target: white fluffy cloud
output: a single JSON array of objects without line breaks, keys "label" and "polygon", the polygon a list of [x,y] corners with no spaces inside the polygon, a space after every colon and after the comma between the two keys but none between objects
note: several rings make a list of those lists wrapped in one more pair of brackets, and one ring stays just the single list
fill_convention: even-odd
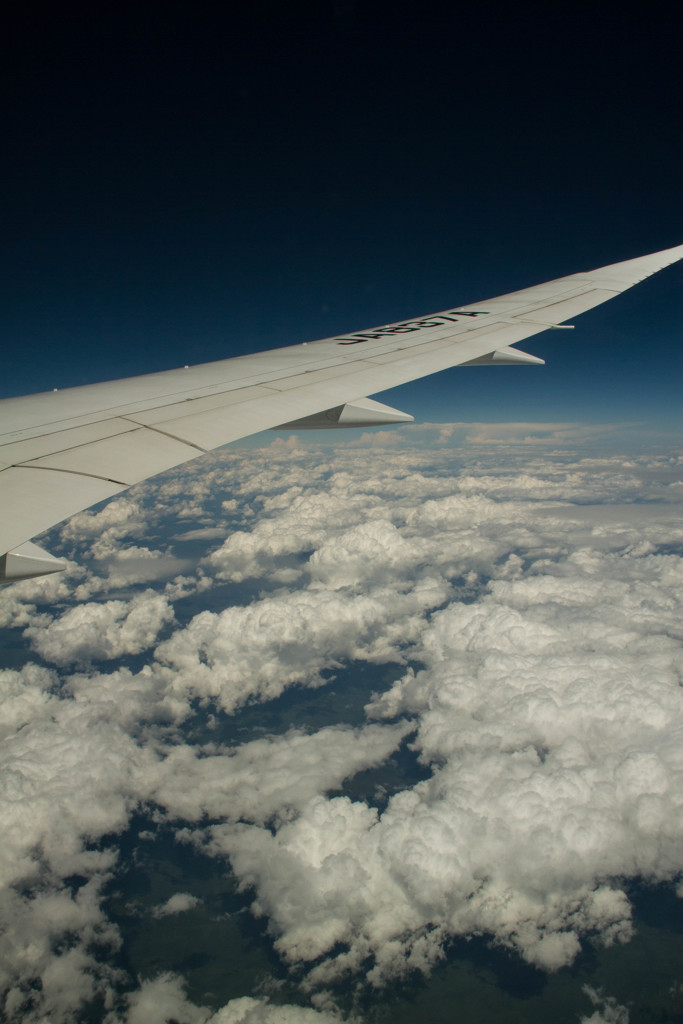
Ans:
[{"label": "white fluffy cloud", "polygon": [[[336,1013],[299,1006],[273,1004],[268,999],[247,997],[234,999],[214,1013],[187,1000],[181,977],[166,972],[153,979],[143,981],[139,989],[127,998],[127,1010],[124,1017],[108,1017],[107,1024],[165,1024],[172,1020],[179,1024],[339,1024],[341,1017]],[[349,1024],[355,1023],[347,1017]]]},{"label": "white fluffy cloud", "polygon": [[127,601],[118,600],[77,605],[51,621],[44,615],[39,623],[30,625],[24,632],[33,647],[44,659],[57,665],[88,664],[95,660],[109,660],[129,654],[136,654],[150,647],[155,641],[161,629],[173,619],[173,610],[164,596],[148,590]]},{"label": "white fluffy cloud", "polygon": [[179,745],[169,750],[166,757],[148,777],[149,795],[173,817],[190,822],[199,821],[204,817],[265,823],[275,818],[287,820],[319,794],[340,786],[343,781],[359,771],[382,763],[395,749],[412,728],[410,723],[402,722],[393,726],[370,725],[358,730],[337,726],[322,729],[311,735],[299,732],[290,732],[281,736],[253,740],[231,750],[199,749]]},{"label": "white fluffy cloud", "polygon": [[601,992],[596,990],[590,986],[584,985],[583,991],[597,1009],[589,1016],[583,1016],[580,1024],[629,1024],[630,1016],[627,1008],[621,1005],[612,997],[606,996]]},{"label": "white fluffy cloud", "polygon": [[423,579],[406,593],[398,593],[387,584],[367,594],[350,595],[333,591],[300,590],[263,598],[248,606],[232,606],[219,613],[203,612],[157,647],[155,656],[166,669],[156,669],[172,693],[214,700],[229,713],[252,699],[265,700],[279,696],[288,685],[301,684],[314,687],[323,684],[322,669],[338,667],[344,660],[401,661],[403,645],[417,638],[426,611],[444,602],[450,590],[444,580]]},{"label": "white fluffy cloud", "polygon": [[75,590],[79,585],[79,581],[86,575],[85,570],[69,560],[65,571],[48,576],[21,581],[14,584],[0,586],[0,627],[23,627],[29,625],[36,618],[38,606],[51,607],[64,600],[71,600]]},{"label": "white fluffy cloud", "polygon": [[[244,997],[232,1001],[210,1018],[207,1024],[339,1024],[341,1018],[338,1014],[310,1008],[292,1005],[274,1005],[264,1000]],[[351,1019],[347,1016],[345,1019],[351,1023]]]},{"label": "white fluffy cloud", "polygon": [[185,912],[194,908],[200,903],[199,899],[191,894],[186,892],[179,892],[173,894],[165,903],[155,908],[153,912],[153,916],[160,918]]},{"label": "white fluffy cloud", "polygon": [[123,538],[139,537],[143,535],[145,522],[143,513],[139,503],[127,496],[111,500],[100,512],[84,511],[69,519],[61,528],[61,537],[64,542],[81,542],[88,537],[94,557],[101,558],[115,553],[118,549],[118,542]]},{"label": "white fluffy cloud", "polygon": [[359,497],[343,502],[337,494],[320,493],[292,495],[291,488],[282,501],[271,498],[264,503],[264,509],[272,517],[260,519],[250,531],[237,531],[232,533],[220,548],[212,553],[208,561],[211,568],[221,577],[239,581],[248,577],[264,575],[272,565],[274,559],[312,549],[318,546],[331,531],[362,521],[379,501],[366,502]]},{"label": "white fluffy cloud", "polygon": [[166,972],[153,979],[144,980],[138,989],[127,997],[127,1011],[124,1016],[116,1018],[116,1024],[166,1024],[170,1021],[175,1021],[179,1024],[206,1024],[209,1015],[206,1010],[192,1003],[186,998],[182,978]]},{"label": "white fluffy cloud", "polygon": [[683,595],[680,558],[627,551],[618,554],[580,550],[553,562],[532,563],[524,579],[491,581],[487,594],[472,604],[455,602],[434,614],[414,653],[426,667],[416,674],[410,671],[368,709],[376,716],[392,718],[406,714],[419,723],[415,746],[425,763],[434,765],[433,778],[393,797],[383,815],[350,800],[319,798],[275,834],[253,827],[217,826],[212,833],[213,849],[228,855],[237,873],[258,889],[255,910],[267,916],[281,954],[292,962],[317,960],[341,942],[350,948],[331,964],[315,967],[313,976],[323,981],[375,954],[376,966],[370,976],[379,982],[407,967],[436,961],[446,935],[486,931],[542,968],[554,969],[573,961],[585,933],[597,933],[607,945],[631,936],[630,906],[616,879],[637,875],[655,880],[672,879],[683,870],[683,773],[680,621]]},{"label": "white fluffy cloud", "polygon": [[0,683],[6,700],[1,710],[6,733],[1,751],[2,793],[2,822],[1,881],[7,885],[40,874],[44,867],[60,877],[89,872],[91,863],[99,867],[103,853],[88,849],[89,841],[124,827],[146,774],[158,758],[152,746],[140,746],[132,736],[111,719],[107,705],[92,704],[57,694],[54,674],[29,664],[20,673],[6,670],[0,673]]},{"label": "white fluffy cloud", "polygon": [[[622,879],[671,880],[683,873],[681,708],[682,532],[672,502],[680,486],[680,465],[670,457],[621,459],[557,455],[466,458],[455,472],[453,451],[345,448],[313,456],[296,443],[248,453],[218,453],[203,467],[191,466],[68,523],[61,533],[77,561],[94,542],[97,572],[71,565],[66,577],[24,583],[0,592],[0,614],[56,671],[32,664],[0,674],[2,877],[0,916],[9,927],[1,980],[8,1020],[66,1022],[93,997],[105,998],[112,1023],[175,1019],[192,1024],[323,1022],[340,1019],[321,997],[309,1007],[278,1006],[252,994],[213,1013],[188,1001],[180,977],[164,974],[131,987],[108,961],[120,938],[103,911],[102,887],[116,872],[116,846],[101,840],[125,829],[133,809],[150,804],[208,855],[229,860],[240,882],[254,888],[254,913],[263,915],[283,961],[307,973],[308,996],[349,973],[378,985],[414,969],[426,972],[440,959],[449,936],[485,934],[548,970],[571,962],[588,935],[607,944],[628,939],[633,924]],[[230,746],[193,743],[183,729],[197,705],[231,714],[297,686],[317,687],[337,669],[355,662],[405,665],[403,676],[367,706],[373,722],[356,729],[337,724],[261,737]],[[124,549],[154,526],[166,559],[172,538],[221,547],[169,583],[97,603],[88,598],[123,583]],[[383,764],[407,737],[429,777],[397,791],[382,810],[338,792],[354,774]],[[175,563],[148,574],[159,553],[136,549],[137,579],[167,578]],[[224,584],[255,578],[264,589],[229,605]],[[170,916],[197,905],[193,892],[177,892],[155,912]],[[596,996],[592,1020],[626,1020],[615,1002]],[[138,672],[110,664],[115,658],[148,652]],[[191,617],[182,602],[203,592],[208,608]]]},{"label": "white fluffy cloud", "polygon": [[[267,916],[281,954],[291,962],[314,961],[344,942],[349,950],[315,968],[312,976],[322,982],[374,955],[372,978],[378,982],[411,966],[427,966],[439,958],[446,935],[487,931],[537,965],[553,970],[573,960],[586,933],[597,933],[607,945],[631,935],[631,908],[615,877],[635,875],[665,880],[680,873],[682,762],[679,739],[683,713],[680,692],[681,559],[654,553],[656,545],[677,542],[682,534],[670,508],[634,516],[615,506],[610,522],[594,504],[643,493],[642,481],[609,462],[583,465],[541,467],[534,472],[454,480],[455,494],[406,509],[405,501],[392,510],[399,527],[382,518],[329,533],[308,561],[313,591],[343,588],[348,602],[360,579],[371,593],[373,581],[414,579],[420,564],[495,577],[476,601],[453,602],[413,635],[412,655],[426,666],[416,677],[411,671],[369,709],[378,716],[409,715],[420,722],[416,745],[425,763],[434,765],[433,779],[395,796],[381,816],[363,804],[317,798],[275,833],[252,826],[216,826],[210,849],[228,855],[236,872],[258,890],[255,911]],[[578,497],[592,506],[568,505]]]}]

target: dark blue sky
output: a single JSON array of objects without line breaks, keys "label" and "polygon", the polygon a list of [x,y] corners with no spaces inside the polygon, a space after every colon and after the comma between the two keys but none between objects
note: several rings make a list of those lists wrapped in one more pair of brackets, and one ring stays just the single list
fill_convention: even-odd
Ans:
[{"label": "dark blue sky", "polygon": [[[68,5],[19,13],[5,31],[1,329],[4,355],[3,395],[18,394],[198,362],[357,329],[486,297],[683,242],[681,16],[651,4],[634,14],[606,5],[383,3],[322,0],[315,4],[250,4],[248,11],[197,5]],[[575,333],[551,332],[529,343],[529,349],[551,361],[550,367],[455,371],[401,391],[403,405],[424,419],[627,419],[648,421],[672,429],[678,414],[683,326],[682,272],[678,267],[581,319]]]}]

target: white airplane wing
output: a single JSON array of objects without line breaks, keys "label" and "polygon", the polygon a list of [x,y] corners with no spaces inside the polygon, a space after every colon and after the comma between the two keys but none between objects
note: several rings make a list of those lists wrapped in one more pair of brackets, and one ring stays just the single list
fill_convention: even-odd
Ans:
[{"label": "white airplane wing", "polygon": [[0,401],[0,553],[0,581],[24,578],[62,569],[64,565],[30,542],[31,538],[72,515],[147,478],[249,434],[283,425],[291,428],[363,426],[409,421],[413,418],[364,397],[453,366],[483,363],[534,363],[543,362],[509,346],[569,319],[611,298],[664,267],[683,258],[683,244],[664,251],[563,278],[481,302],[359,332],[265,352],[132,378]]}]

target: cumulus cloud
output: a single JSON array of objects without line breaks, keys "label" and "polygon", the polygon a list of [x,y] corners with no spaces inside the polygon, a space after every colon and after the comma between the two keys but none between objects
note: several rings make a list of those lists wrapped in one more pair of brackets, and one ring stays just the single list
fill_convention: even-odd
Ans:
[{"label": "cumulus cloud", "polygon": [[31,642],[33,647],[45,660],[58,665],[88,664],[94,660],[107,660],[141,652],[153,644],[162,628],[173,620],[173,610],[164,597],[148,589],[128,602],[120,600],[77,605],[56,618],[28,626],[24,634]]},{"label": "cumulus cloud", "polygon": [[[7,670],[0,673],[5,699],[2,712],[7,733],[1,752],[3,841],[1,859],[1,881],[7,885],[40,874],[45,866],[60,877],[89,872],[89,864],[99,865],[104,853],[87,849],[89,840],[124,827],[145,773],[150,770],[158,756],[151,746],[142,747],[109,716],[107,707],[64,698],[51,690],[55,690],[55,675],[28,664],[20,673]],[[9,735],[9,724],[17,728]]]},{"label": "cumulus cloud", "polygon": [[[680,663],[681,560],[675,555],[658,555],[627,523],[606,543],[604,516],[596,529],[582,511],[555,518],[549,501],[603,500],[642,486],[630,468],[594,479],[593,466],[573,466],[452,481],[457,493],[399,513],[400,528],[380,519],[329,535],[308,560],[313,586],[350,586],[365,575],[399,579],[427,557],[432,567],[453,563],[495,576],[475,601],[453,602],[414,635],[413,655],[427,667],[406,676],[368,709],[382,718],[408,714],[420,723],[415,746],[434,778],[393,797],[383,814],[341,798],[318,798],[274,833],[252,826],[215,826],[210,849],[228,856],[236,872],[258,890],[254,911],[266,915],[281,954],[292,963],[318,960],[343,943],[349,949],[312,969],[320,983],[375,956],[371,979],[380,982],[412,966],[428,967],[440,957],[446,935],[486,931],[533,963],[551,970],[572,962],[586,933],[598,934],[606,944],[629,939],[632,915],[624,890],[608,881],[623,874],[672,879],[680,870],[681,700],[677,683]],[[681,537],[676,521],[666,511],[653,533],[659,543]],[[459,550],[450,533],[476,532],[472,553]]]},{"label": "cumulus cloud", "polygon": [[[126,998],[127,1006],[123,1017],[107,1016],[107,1024],[166,1024],[170,1020],[182,1024],[338,1024],[343,1019],[337,1012],[289,1004],[273,1004],[266,998],[243,997],[234,999],[213,1013],[206,1008],[191,1003],[186,997],[182,977],[166,972],[153,979],[144,980],[136,991]],[[348,1024],[362,1024],[355,1018],[345,1017]]]},{"label": "cumulus cloud", "polygon": [[71,599],[75,590],[86,573],[85,569],[68,560],[66,571],[48,576],[31,579],[0,587],[0,627],[17,628],[31,624],[37,617],[39,607],[51,607],[60,602]]},{"label": "cumulus cloud", "polygon": [[[632,913],[624,891],[610,880],[623,875],[672,880],[681,870],[683,766],[680,627],[682,594],[679,559],[625,552],[619,555],[579,552],[530,568],[526,580],[490,582],[487,594],[474,603],[455,602],[433,615],[415,650],[425,669],[408,673],[369,707],[370,713],[387,718],[408,714],[419,723],[415,747],[434,777],[394,796],[381,816],[363,804],[320,799],[275,834],[251,827],[215,827],[213,847],[229,856],[236,872],[257,888],[256,911],[267,915],[281,954],[292,962],[317,960],[344,942],[350,949],[312,972],[320,980],[358,965],[371,953],[377,961],[370,978],[381,981],[415,963],[434,963],[447,935],[486,931],[540,967],[552,970],[572,962],[586,933],[597,933],[607,945],[630,938]],[[277,895],[285,887],[290,895],[286,905]]]},{"label": "cumulus cloud", "polygon": [[[101,888],[115,870],[116,850],[92,848],[93,841],[126,827],[130,813],[140,801],[153,800],[173,818],[193,822],[204,815],[262,821],[274,814],[287,817],[310,798],[357,771],[382,761],[398,745],[410,726],[404,723],[389,728],[373,724],[357,731],[334,726],[309,736],[300,733],[254,741],[230,750],[163,743],[163,735],[140,733],[141,718],[169,719],[152,675],[72,676],[67,694],[59,694],[56,673],[30,664],[21,671],[0,673],[1,723],[8,741],[0,769],[3,799],[0,809],[3,831],[0,914],[5,923],[0,980],[9,1020],[68,1019],[71,1012],[116,985],[117,975],[102,958],[102,950],[115,950],[120,941],[117,931],[106,919],[101,900]],[[162,915],[176,914],[198,903],[192,894],[178,893],[157,911]],[[59,881],[76,876],[89,880],[75,889]],[[146,1003],[131,1002],[131,1013],[143,1014]],[[68,954],[58,949],[70,935]],[[188,1003],[187,1020],[194,1020],[192,1004]]]},{"label": "cumulus cloud", "polygon": [[356,730],[340,726],[321,729],[311,735],[292,730],[281,736],[253,740],[232,749],[173,747],[148,778],[149,795],[172,816],[190,822],[206,817],[265,824],[275,818],[286,821],[317,795],[340,786],[343,781],[361,770],[380,764],[392,753],[413,727],[405,721],[392,726],[371,725]]},{"label": "cumulus cloud", "polygon": [[116,930],[107,920],[101,906],[101,888],[106,875],[94,875],[75,896],[53,878],[51,886],[43,886],[30,896],[21,896],[11,889],[4,889],[0,895],[0,912],[3,922],[3,933],[0,942],[0,987],[7,1021],[37,1022],[44,1020],[67,1021],[89,1001],[108,992],[118,973],[107,964],[106,957],[117,949],[120,941]]},{"label": "cumulus cloud", "polygon": [[263,508],[267,515],[260,519],[251,530],[233,532],[221,547],[209,555],[208,564],[221,578],[228,578],[238,582],[250,576],[262,576],[272,571],[273,563],[276,559],[315,549],[330,532],[364,521],[378,503],[378,499],[358,496],[346,500],[338,493],[297,493],[301,490],[289,488],[285,494],[266,499]]},{"label": "cumulus cloud", "polygon": [[131,538],[140,537],[144,532],[144,515],[138,502],[126,496],[112,500],[99,513],[87,510],[78,514],[70,519],[60,528],[62,543],[81,542],[85,537],[89,540],[94,557],[101,558],[114,554],[118,549],[118,542],[125,537]]},{"label": "cumulus cloud", "polygon": [[[101,998],[113,1021],[264,1022],[340,1019],[318,996],[347,975],[377,985],[438,964],[451,936],[485,935],[549,971],[570,963],[585,941],[624,942],[633,931],[625,879],[676,880],[683,870],[681,704],[682,531],[674,503],[682,466],[672,456],[619,458],[561,453],[493,454],[491,444],[466,457],[449,450],[346,448],[316,452],[299,445],[212,456],[203,471],[192,465],[68,523],[62,535],[76,559],[94,542],[97,571],[70,566],[68,575],[40,588],[34,580],[0,592],[0,615],[52,669],[32,663],[0,673],[2,922],[10,922],[1,978],[8,1020],[66,1022],[92,999]],[[207,855],[225,862],[253,893],[253,913],[263,917],[280,956],[303,979],[312,1007],[277,1006],[255,993],[212,1012],[188,1000],[180,977],[168,973],[136,984],[112,965],[120,935],[105,914],[102,892],[117,870],[116,834],[146,805]],[[401,677],[367,704],[369,723],[357,728],[326,722],[224,745],[197,741],[188,727],[199,706],[219,717],[279,696],[289,687],[318,687],[341,667],[390,663],[403,667]],[[122,581],[124,549],[154,526],[156,549],[133,551],[132,563],[153,563],[177,535],[207,547],[201,567],[98,603],[89,598]],[[343,786],[359,772],[379,767],[405,742],[422,764],[419,781],[407,779],[379,810]],[[625,1021],[623,1006],[596,995],[591,1020]],[[189,886],[155,911],[168,917],[197,905]],[[132,669],[111,662],[129,655],[144,656]],[[256,579],[260,591],[234,584]],[[208,607],[194,615],[201,592]]]},{"label": "cumulus cloud", "polygon": [[71,698],[61,690],[57,673],[28,663],[19,671],[0,671],[0,824],[3,840],[0,850],[0,916],[3,926],[0,942],[0,988],[7,1020],[35,1023],[44,1020],[67,1021],[93,998],[106,998],[121,980],[119,971],[109,960],[120,944],[120,936],[103,909],[103,889],[116,867],[117,849],[98,845],[102,837],[124,829],[144,787],[144,778],[158,757],[151,746],[142,747],[108,715],[108,708]]},{"label": "cumulus cloud", "polygon": [[195,907],[201,902],[198,898],[187,892],[180,892],[174,894],[163,904],[153,909],[153,916],[158,918],[183,913]]},{"label": "cumulus cloud", "polygon": [[584,985],[583,991],[597,1009],[589,1016],[581,1016],[581,1024],[629,1024],[630,1016],[627,1008],[617,1003],[616,999],[605,995],[600,991],[596,990],[588,985]]},{"label": "cumulus cloud", "polygon": [[244,607],[230,607],[219,613],[205,611],[194,617],[185,629],[179,630],[156,648],[155,657],[166,668],[157,670],[171,692],[215,700],[225,711],[231,712],[248,701],[273,699],[294,683],[314,687],[324,684],[323,669],[338,667],[344,660],[401,661],[403,646],[417,637],[426,610],[440,605],[450,592],[447,584],[442,580],[421,580],[405,595],[386,585],[366,594],[349,595],[332,591],[295,591],[264,598]]},{"label": "cumulus cloud", "polygon": [[167,971],[153,979],[144,980],[138,989],[127,997],[127,1010],[123,1019],[119,1017],[116,1024],[166,1024],[170,1021],[174,1021],[178,1024],[206,1024],[209,1015],[206,1010],[188,1001],[185,995],[183,979]]},{"label": "cumulus cloud", "polygon": [[[251,997],[243,997],[232,1001],[210,1018],[207,1024],[338,1024],[342,1018],[338,1014],[306,1007],[291,1005],[274,1005],[264,1000],[255,999]],[[347,1017],[347,1021],[351,1022],[351,1018]]]}]

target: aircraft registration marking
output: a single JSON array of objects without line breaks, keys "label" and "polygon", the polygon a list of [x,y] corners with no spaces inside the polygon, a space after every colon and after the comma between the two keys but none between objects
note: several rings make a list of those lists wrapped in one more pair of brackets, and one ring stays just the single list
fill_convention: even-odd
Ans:
[{"label": "aircraft registration marking", "polygon": [[408,321],[397,324],[357,333],[337,339],[337,343],[343,345],[350,345],[383,338],[442,326],[448,322],[457,322],[464,317],[475,317],[489,314],[485,311],[472,311],[457,310],[426,318]]}]

